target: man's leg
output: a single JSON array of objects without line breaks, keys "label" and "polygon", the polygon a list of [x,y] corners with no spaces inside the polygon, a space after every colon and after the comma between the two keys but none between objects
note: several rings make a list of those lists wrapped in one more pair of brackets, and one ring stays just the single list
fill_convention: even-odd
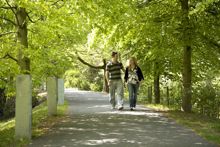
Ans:
[{"label": "man's leg", "polygon": [[123,109],[123,106],[124,92],[122,80],[118,80],[116,84],[117,84],[116,87],[117,99],[118,109]]},{"label": "man's leg", "polygon": [[115,109],[116,104],[115,97],[115,82],[111,81],[109,87],[109,101],[111,104],[113,109],[114,107]]}]

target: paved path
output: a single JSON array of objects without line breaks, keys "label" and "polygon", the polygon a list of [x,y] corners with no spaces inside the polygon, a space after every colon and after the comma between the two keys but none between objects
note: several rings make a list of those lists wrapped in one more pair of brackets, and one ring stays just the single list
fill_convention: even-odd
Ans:
[{"label": "paved path", "polygon": [[108,95],[101,93],[67,90],[66,93],[66,98],[69,102],[68,117],[64,120],[55,126],[45,135],[34,140],[30,145],[30,147],[78,147],[89,146],[112,147],[214,147],[216,146],[207,142],[190,130],[183,127],[153,111],[143,107],[139,106],[136,111],[129,111],[128,107],[125,106],[125,110],[119,112],[118,110],[111,110],[108,101]]}]

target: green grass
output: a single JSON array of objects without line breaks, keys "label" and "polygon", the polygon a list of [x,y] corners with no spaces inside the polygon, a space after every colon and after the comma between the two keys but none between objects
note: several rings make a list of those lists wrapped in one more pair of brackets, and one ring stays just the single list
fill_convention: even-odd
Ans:
[{"label": "green grass", "polygon": [[[67,102],[62,106],[58,106],[58,112],[57,116],[50,116],[50,118],[47,114],[47,106],[46,102],[45,102],[40,105],[36,107],[33,109],[32,124],[32,138],[34,138],[42,135],[46,133],[51,126],[52,126],[64,117],[66,113],[67,107],[68,106]],[[22,147],[26,146],[29,142],[30,141],[26,139],[16,140],[14,136],[15,132],[15,120],[14,118],[6,121],[0,121],[0,147]]]},{"label": "green grass", "polygon": [[154,105],[150,104],[145,106],[152,108],[157,111],[164,112],[164,115],[170,118],[175,120],[177,123],[182,125],[191,129],[197,134],[209,141],[214,143],[220,145],[220,121],[219,119],[215,119],[204,116],[194,113],[186,113],[179,111],[171,110],[167,107],[160,105]]},{"label": "green grass", "polygon": [[146,104],[148,108],[149,107],[155,110],[156,111],[163,111],[161,112],[171,111],[169,110],[171,109],[166,106],[158,104]]}]

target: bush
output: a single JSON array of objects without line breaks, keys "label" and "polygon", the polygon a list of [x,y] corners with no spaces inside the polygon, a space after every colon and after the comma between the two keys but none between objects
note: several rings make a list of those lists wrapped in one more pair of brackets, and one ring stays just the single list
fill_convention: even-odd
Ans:
[{"label": "bush", "polygon": [[[103,83],[103,76],[101,72],[99,70],[86,67],[84,67],[84,68],[80,70],[78,69],[72,70],[68,70],[65,74],[65,87],[70,88],[78,88],[82,90],[102,91]],[[80,68],[79,66],[78,68]]]},{"label": "bush", "polygon": [[90,85],[90,89],[93,91],[102,91],[102,86],[99,85],[95,83],[91,83]]},{"label": "bush", "polygon": [[15,96],[13,97],[7,98],[6,102],[4,106],[3,115],[4,115],[3,118],[10,118],[15,116]]},{"label": "bush", "polygon": [[196,93],[195,105],[194,105],[196,109],[195,110],[202,114],[210,117],[217,118],[219,117],[219,108],[220,100],[218,96],[217,95],[217,91],[213,85],[211,84],[207,84],[200,88],[200,86],[198,91],[194,90],[198,93]]},{"label": "bush", "polygon": [[[15,98],[16,100],[15,96],[12,96],[7,98],[5,103],[3,107],[2,118],[7,119],[15,116],[15,104],[16,102]],[[33,92],[32,97],[32,108],[33,108],[37,106],[44,101],[45,101],[45,97],[42,97],[38,96],[36,92]]]},{"label": "bush", "polygon": [[5,90],[4,88],[0,88],[0,118],[3,117],[4,105],[6,101]]}]

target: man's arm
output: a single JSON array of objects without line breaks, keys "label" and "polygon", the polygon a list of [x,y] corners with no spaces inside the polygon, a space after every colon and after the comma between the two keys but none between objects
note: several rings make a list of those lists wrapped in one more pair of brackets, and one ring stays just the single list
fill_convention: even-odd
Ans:
[{"label": "man's arm", "polygon": [[121,69],[125,74],[125,69],[122,63],[121,64]]},{"label": "man's arm", "polygon": [[125,68],[123,66],[122,70],[125,74]]}]

